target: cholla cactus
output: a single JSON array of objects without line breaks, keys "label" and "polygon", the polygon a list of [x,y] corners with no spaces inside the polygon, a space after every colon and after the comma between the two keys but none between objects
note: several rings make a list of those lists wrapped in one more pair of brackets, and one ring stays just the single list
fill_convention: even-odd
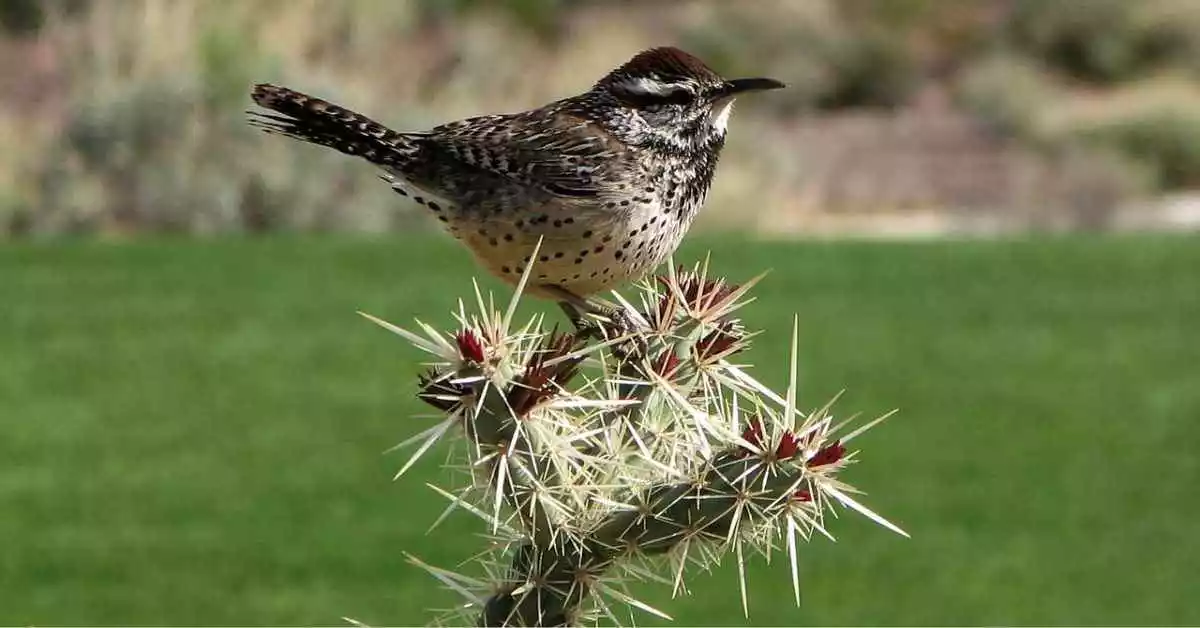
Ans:
[{"label": "cholla cactus", "polygon": [[434,488],[452,502],[488,522],[490,545],[479,557],[484,577],[470,577],[414,561],[466,599],[444,618],[458,624],[545,626],[581,624],[605,616],[619,625],[614,602],[668,617],[629,595],[626,582],[647,579],[666,582],[682,593],[688,572],[708,568],[728,551],[736,555],[745,612],[746,588],[743,558],[749,549],[767,555],[786,547],[798,603],[797,543],[817,532],[828,536],[823,517],[838,502],[896,532],[905,533],[849,497],[855,491],[836,477],[855,458],[846,445],[887,415],[845,434],[825,407],[804,415],[796,409],[795,334],[792,348],[791,383],[784,397],[772,392],[730,361],[750,340],[734,316],[754,281],[740,287],[709,279],[704,265],[689,272],[675,272],[642,286],[639,307],[619,297],[622,323],[596,322],[599,334],[549,332],[541,315],[517,329],[512,320],[523,282],[504,313],[484,301],[476,286],[477,312],[469,315],[460,301],[457,330],[446,334],[418,321],[420,334],[368,317],[437,358],[420,380],[420,398],[443,414],[442,421],[399,446],[420,445],[398,476],[442,437],[457,434],[466,470],[462,487]]}]

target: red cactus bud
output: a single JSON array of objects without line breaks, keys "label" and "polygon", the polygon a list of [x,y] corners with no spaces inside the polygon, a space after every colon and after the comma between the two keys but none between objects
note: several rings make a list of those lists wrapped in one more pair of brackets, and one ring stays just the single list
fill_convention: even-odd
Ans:
[{"label": "red cactus bud", "polygon": [[669,379],[676,373],[680,365],[680,360],[673,350],[668,349],[662,353],[653,365],[653,370],[658,374],[664,378]]},{"label": "red cactus bud", "polygon": [[[582,358],[560,359],[571,352],[579,343],[579,339],[571,334],[560,334],[555,331],[550,334],[542,348],[531,357],[522,375],[514,384],[508,394],[508,401],[515,414],[520,417],[525,415],[537,405],[555,394],[576,374]],[[558,359],[552,366],[546,363]]]},{"label": "red cactus bud", "polygon": [[719,359],[736,352],[744,348],[738,343],[741,339],[741,334],[733,321],[727,321],[699,340],[695,348],[698,360],[702,362],[706,362]]},{"label": "red cactus bud", "polygon": [[485,359],[483,347],[482,343],[478,336],[470,329],[463,329],[454,337],[461,357],[465,360],[475,363],[482,363]]},{"label": "red cactus bud", "polygon": [[836,440],[822,448],[807,461],[808,467],[819,467],[835,463],[841,460],[845,454],[846,450],[839,440]]},{"label": "red cactus bud", "polygon": [[763,438],[763,430],[761,422],[758,418],[753,418],[748,421],[747,425],[742,434],[743,439],[758,447],[761,447]]},{"label": "red cactus bud", "polygon": [[686,303],[690,305],[694,304],[701,292],[701,284],[698,276],[691,273],[680,273],[678,279],[680,290]]},{"label": "red cactus bud", "polygon": [[516,416],[522,417],[529,413],[536,405],[549,396],[545,388],[549,380],[545,370],[532,363],[526,369],[525,373],[513,384],[508,393],[508,402]]},{"label": "red cactus bud", "polygon": [[775,451],[776,458],[780,460],[786,460],[795,456],[799,451],[799,440],[791,431],[785,431],[782,435]]},{"label": "red cactus bud", "polygon": [[811,492],[807,489],[800,489],[793,494],[793,500],[800,502],[809,502],[814,501]]},{"label": "red cactus bud", "polygon": [[582,340],[574,334],[567,333],[559,334],[555,329],[548,338],[542,353],[543,361],[557,360],[554,365],[550,366],[550,378],[559,388],[563,387],[578,373],[578,369],[583,360],[583,355],[564,358],[582,345]]}]

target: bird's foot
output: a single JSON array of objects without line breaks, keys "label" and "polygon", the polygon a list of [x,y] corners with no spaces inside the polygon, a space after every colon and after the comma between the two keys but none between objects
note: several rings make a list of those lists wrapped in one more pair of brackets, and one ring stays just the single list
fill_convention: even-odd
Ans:
[{"label": "bird's foot", "polygon": [[580,339],[606,342],[621,339],[610,346],[610,350],[616,358],[624,360],[633,355],[641,355],[645,353],[645,340],[637,333],[640,327],[634,317],[621,306],[608,303],[592,297],[583,297],[556,286],[545,287],[546,291],[554,293],[561,307],[576,330],[576,334]]},{"label": "bird's foot", "polygon": [[589,299],[581,302],[564,300],[558,303],[581,338],[596,339],[601,341],[623,336],[636,330],[636,323],[623,308],[599,303]]}]

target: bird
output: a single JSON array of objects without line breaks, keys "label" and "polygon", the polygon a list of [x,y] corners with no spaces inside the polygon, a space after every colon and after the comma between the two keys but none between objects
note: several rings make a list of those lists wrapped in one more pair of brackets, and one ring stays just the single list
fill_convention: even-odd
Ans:
[{"label": "bird", "polygon": [[426,208],[458,240],[468,248],[486,270],[515,286],[528,270],[527,293],[556,301],[576,324],[587,314],[604,316],[615,312],[595,295],[623,283],[642,279],[674,253],[705,201],[725,140],[734,99],[743,94],[785,87],[772,78],[725,79],[697,57],[678,48],[665,46],[641,51],[581,93],[527,111],[466,118],[418,132],[397,131],[352,110],[305,93],[269,83],[254,84],[251,99],[266,112],[248,112],[251,125],[268,132],[323,146],[374,164],[394,191]]}]

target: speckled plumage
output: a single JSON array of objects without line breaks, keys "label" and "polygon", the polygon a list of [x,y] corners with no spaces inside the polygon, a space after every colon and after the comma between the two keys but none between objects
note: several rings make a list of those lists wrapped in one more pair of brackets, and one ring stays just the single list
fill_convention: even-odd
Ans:
[{"label": "speckled plumage", "polygon": [[255,86],[253,100],[272,114],[254,113],[253,123],[267,131],[322,145],[368,160],[383,169],[394,190],[428,208],[493,273],[512,284],[520,279],[539,239],[543,241],[532,271],[529,292],[551,298],[586,297],[647,274],[674,252],[705,199],[725,137],[725,125],[735,93],[783,86],[768,79],[724,80],[696,58],[672,47],[647,50],[601,79],[587,92],[523,113],[482,116],[448,123],[420,133],[399,133],[352,111],[289,89],[270,85]]}]

